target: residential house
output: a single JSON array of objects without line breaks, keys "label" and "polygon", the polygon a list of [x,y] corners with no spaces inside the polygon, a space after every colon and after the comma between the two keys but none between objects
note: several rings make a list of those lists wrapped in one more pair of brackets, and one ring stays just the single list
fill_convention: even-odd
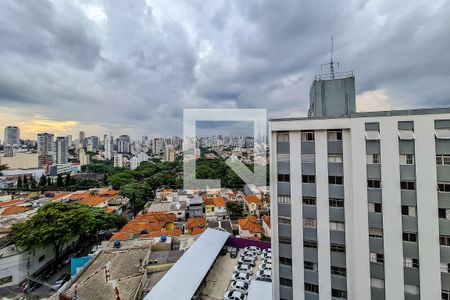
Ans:
[{"label": "residential house", "polygon": [[205,216],[208,218],[214,218],[215,216],[214,207],[215,207],[214,203],[214,199],[212,197],[208,197],[204,195],[202,195],[202,198],[204,202]]},{"label": "residential house", "polygon": [[240,237],[244,238],[259,239],[262,237],[262,228],[260,224],[258,219],[254,216],[248,216],[247,218],[241,219],[238,220],[239,233]]},{"label": "residential house", "polygon": [[262,228],[264,236],[271,238],[271,229],[270,216],[266,215],[264,215],[261,217],[262,223]]},{"label": "residential house", "polygon": [[254,195],[246,195],[248,196],[244,196],[244,203],[248,212],[249,215],[254,215],[259,217],[259,211],[261,208],[263,203],[261,199],[258,196]]},{"label": "residential house", "polygon": [[[186,228],[188,232],[188,234],[194,234],[194,232],[196,233],[200,232],[198,231],[200,230],[195,228],[206,228],[206,222],[207,222],[206,218],[202,217],[203,218],[189,218],[186,223]],[[193,230],[196,229],[195,231]]]},{"label": "residential house", "polygon": [[190,218],[202,217],[204,216],[203,207],[203,202],[202,197],[198,195],[195,195],[191,198],[189,198],[188,205],[188,212],[187,217]]},{"label": "residential house", "polygon": [[227,215],[227,211],[226,204],[223,198],[221,197],[215,197],[214,200],[214,210],[215,216],[219,219],[226,219]]}]

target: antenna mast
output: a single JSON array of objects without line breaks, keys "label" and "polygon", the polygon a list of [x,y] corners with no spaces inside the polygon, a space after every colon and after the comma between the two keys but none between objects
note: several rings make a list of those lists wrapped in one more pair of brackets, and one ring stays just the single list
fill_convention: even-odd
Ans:
[{"label": "antenna mast", "polygon": [[321,66],[321,70],[323,66],[329,65],[329,77],[331,80],[335,79],[335,72],[334,67],[335,69],[335,63],[339,69],[339,62],[336,62],[336,64],[333,60],[334,40],[334,38],[335,37],[331,36],[331,47],[330,58],[330,62],[326,64],[322,64]]}]

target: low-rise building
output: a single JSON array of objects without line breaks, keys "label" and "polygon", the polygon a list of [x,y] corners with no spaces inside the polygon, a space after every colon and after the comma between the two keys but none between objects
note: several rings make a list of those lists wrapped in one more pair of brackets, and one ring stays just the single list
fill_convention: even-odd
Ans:
[{"label": "low-rise building", "polygon": [[261,208],[263,203],[261,199],[258,196],[254,195],[247,195],[242,199],[244,199],[244,203],[247,209],[249,215],[254,215],[259,217],[259,211]]},{"label": "low-rise building", "polygon": [[261,217],[262,223],[262,227],[264,236],[271,238],[272,234],[271,233],[271,226],[270,217],[268,215],[264,215]]},{"label": "low-rise building", "polygon": [[241,219],[238,220],[239,233],[240,237],[247,238],[256,239],[260,239],[262,236],[262,228],[258,219],[254,216],[248,216],[247,218]]},{"label": "low-rise building", "polygon": [[204,229],[206,226],[207,221],[206,218],[202,217],[198,218],[189,218],[186,223],[186,228],[188,232],[188,234],[200,233],[199,231]]}]

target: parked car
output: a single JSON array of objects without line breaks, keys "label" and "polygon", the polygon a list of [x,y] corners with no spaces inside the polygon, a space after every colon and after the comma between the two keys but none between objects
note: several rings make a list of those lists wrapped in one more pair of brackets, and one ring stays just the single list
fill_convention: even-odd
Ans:
[{"label": "parked car", "polygon": [[271,270],[272,266],[271,263],[262,263],[259,267],[260,270],[264,270],[266,269]]},{"label": "parked car", "polygon": [[271,248],[266,248],[268,249],[263,249],[262,252],[262,254],[267,253],[271,253]]},{"label": "parked car", "polygon": [[255,280],[259,281],[272,282],[271,278],[256,278]]},{"label": "parked car", "polygon": [[71,276],[68,274],[63,274],[58,278],[52,286],[52,289],[56,290],[60,289],[63,284],[70,280]]},{"label": "parked car", "polygon": [[241,293],[246,295],[248,292],[249,287],[249,283],[247,283],[243,281],[233,280],[231,283],[230,288],[231,290],[235,290],[241,292]]},{"label": "parked car", "polygon": [[251,275],[247,273],[239,272],[240,273],[235,272],[237,273],[233,273],[232,278],[230,279],[235,280],[242,281],[248,283],[249,283],[251,279]]},{"label": "parked car", "polygon": [[255,257],[251,257],[246,256],[239,258],[238,263],[243,264],[248,264],[252,266],[252,267],[255,266]]},{"label": "parked car", "polygon": [[230,257],[232,258],[236,258],[239,252],[239,250],[240,249],[236,248],[233,247],[230,252]]},{"label": "parked car", "polygon": [[227,291],[224,296],[224,300],[244,300],[246,299],[246,295],[238,291],[232,290],[234,291]]},{"label": "parked car", "polygon": [[238,264],[236,267],[235,265],[234,272],[241,272],[248,273],[252,273],[253,268],[252,267],[251,265],[247,264]]},{"label": "parked car", "polygon": [[270,258],[271,260],[271,253],[264,253],[262,254],[261,255],[261,259],[263,259]]},{"label": "parked car", "polygon": [[245,251],[241,253],[241,257],[245,256],[249,256],[256,257],[258,255],[257,252],[253,251]]},{"label": "parked car", "polygon": [[272,264],[271,258],[262,258],[261,261],[262,264]]},{"label": "parked car", "polygon": [[257,272],[257,278],[270,278],[271,280],[271,270],[261,270]]},{"label": "parked car", "polygon": [[223,246],[220,252],[221,257],[222,256],[226,255],[228,251],[226,246]]},{"label": "parked car", "polygon": [[261,253],[261,249],[255,246],[249,246],[247,247],[246,247],[242,250],[247,251],[253,251],[258,253],[256,254],[260,254]]}]

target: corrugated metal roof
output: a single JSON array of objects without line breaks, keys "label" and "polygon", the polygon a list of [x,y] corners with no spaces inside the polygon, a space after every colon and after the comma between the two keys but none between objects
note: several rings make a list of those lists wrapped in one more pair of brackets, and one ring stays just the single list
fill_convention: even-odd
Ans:
[{"label": "corrugated metal roof", "polygon": [[147,295],[143,300],[158,300],[162,299],[181,300],[187,300],[191,299],[214,262],[221,249],[229,236],[228,233],[208,228],[200,237],[172,267],[169,271]]},{"label": "corrugated metal roof", "polygon": [[247,300],[271,300],[272,298],[272,283],[263,281],[253,280],[250,285],[248,293]]}]

